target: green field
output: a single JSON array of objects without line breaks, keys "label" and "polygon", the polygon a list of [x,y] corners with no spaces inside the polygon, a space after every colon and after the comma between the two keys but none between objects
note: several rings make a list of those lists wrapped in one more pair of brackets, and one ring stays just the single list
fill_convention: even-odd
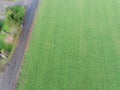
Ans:
[{"label": "green field", "polygon": [[38,12],[34,29],[32,36],[32,40],[30,41],[30,45],[24,61],[23,67],[18,86],[18,90],[120,90],[120,0],[41,0],[41,3],[38,9]]}]

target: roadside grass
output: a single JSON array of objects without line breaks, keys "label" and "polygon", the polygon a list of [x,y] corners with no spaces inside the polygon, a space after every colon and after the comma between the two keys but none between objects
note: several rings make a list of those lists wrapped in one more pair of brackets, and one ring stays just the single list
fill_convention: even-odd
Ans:
[{"label": "roadside grass", "polygon": [[25,56],[25,58],[20,76],[20,79],[18,85],[18,90],[120,90],[120,10],[120,5],[114,0],[42,0],[42,1],[38,10],[38,14],[36,20],[35,26],[33,32],[31,41],[29,46],[28,51]]},{"label": "roadside grass", "polygon": [[[19,37],[22,30],[21,25],[23,24],[24,20],[24,18],[26,10],[24,6],[15,6],[11,7],[8,7],[6,10],[6,19],[1,21],[0,22],[0,54],[3,49],[6,53],[7,52],[6,56],[8,54],[10,55],[6,57],[8,58],[4,58],[0,57],[0,71],[3,71],[5,69],[6,65],[6,63],[10,62],[12,56],[15,50],[17,42],[18,42]],[[11,36],[14,40],[11,42],[13,43],[9,43],[10,38]],[[10,10],[12,11],[9,11]]]},{"label": "roadside grass", "polygon": [[5,43],[4,38],[5,40],[6,35],[4,34],[0,34],[0,50],[4,49],[8,51],[9,53],[12,49],[12,46],[14,45]]},{"label": "roadside grass", "polygon": [[0,40],[3,40],[4,39],[6,35],[2,34],[0,34]]}]

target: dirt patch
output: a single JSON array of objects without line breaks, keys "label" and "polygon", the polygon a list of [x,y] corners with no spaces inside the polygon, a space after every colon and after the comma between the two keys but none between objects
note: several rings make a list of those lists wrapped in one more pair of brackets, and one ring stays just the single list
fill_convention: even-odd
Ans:
[{"label": "dirt patch", "polygon": [[5,38],[5,42],[9,44],[13,44],[14,40],[14,37],[10,35]]}]

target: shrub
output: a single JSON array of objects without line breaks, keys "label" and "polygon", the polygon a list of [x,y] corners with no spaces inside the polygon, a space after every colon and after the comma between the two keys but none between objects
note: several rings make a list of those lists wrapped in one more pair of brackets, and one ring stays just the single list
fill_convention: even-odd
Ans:
[{"label": "shrub", "polygon": [[18,28],[22,27],[21,26],[24,22],[24,18],[26,10],[25,7],[21,6],[13,6],[15,7],[11,7],[7,8],[6,13],[6,22],[7,22],[9,26],[14,26]]},{"label": "shrub", "polygon": [[4,25],[4,21],[0,21],[0,32],[2,30]]},{"label": "shrub", "polygon": [[4,49],[5,50],[9,52],[11,52],[12,48],[13,48],[13,45],[11,44],[6,44],[4,41],[0,40],[0,51]]}]

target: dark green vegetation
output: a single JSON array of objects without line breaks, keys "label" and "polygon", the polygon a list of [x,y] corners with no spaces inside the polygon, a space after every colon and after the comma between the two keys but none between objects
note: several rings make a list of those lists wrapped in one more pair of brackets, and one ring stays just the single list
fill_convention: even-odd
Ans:
[{"label": "dark green vegetation", "polygon": [[4,23],[4,21],[0,21],[0,32],[2,30]]},{"label": "dark green vegetation", "polygon": [[18,90],[120,90],[120,1],[118,0],[42,0],[41,5],[38,10],[38,14],[36,20],[35,26],[29,48],[29,50],[26,55],[21,76],[19,81]]},{"label": "dark green vegetation", "polygon": [[15,7],[9,7],[6,11],[6,15],[7,17],[6,22],[7,22],[9,26],[15,26],[16,28],[20,28],[21,26],[21,24],[22,26],[24,22],[25,10],[26,12],[25,7],[17,6],[13,6]]},{"label": "dark green vegetation", "polygon": [[21,28],[22,30],[21,25],[23,25],[25,13],[25,7],[21,6],[15,6],[13,7],[8,7],[6,10],[6,18],[5,20],[0,22],[0,53],[1,55],[3,51],[7,53],[7,54],[6,53],[6,55],[9,56],[7,55],[8,54],[10,54],[11,50],[12,51],[14,45],[14,41],[17,34],[18,36],[18,34],[21,30]]}]

